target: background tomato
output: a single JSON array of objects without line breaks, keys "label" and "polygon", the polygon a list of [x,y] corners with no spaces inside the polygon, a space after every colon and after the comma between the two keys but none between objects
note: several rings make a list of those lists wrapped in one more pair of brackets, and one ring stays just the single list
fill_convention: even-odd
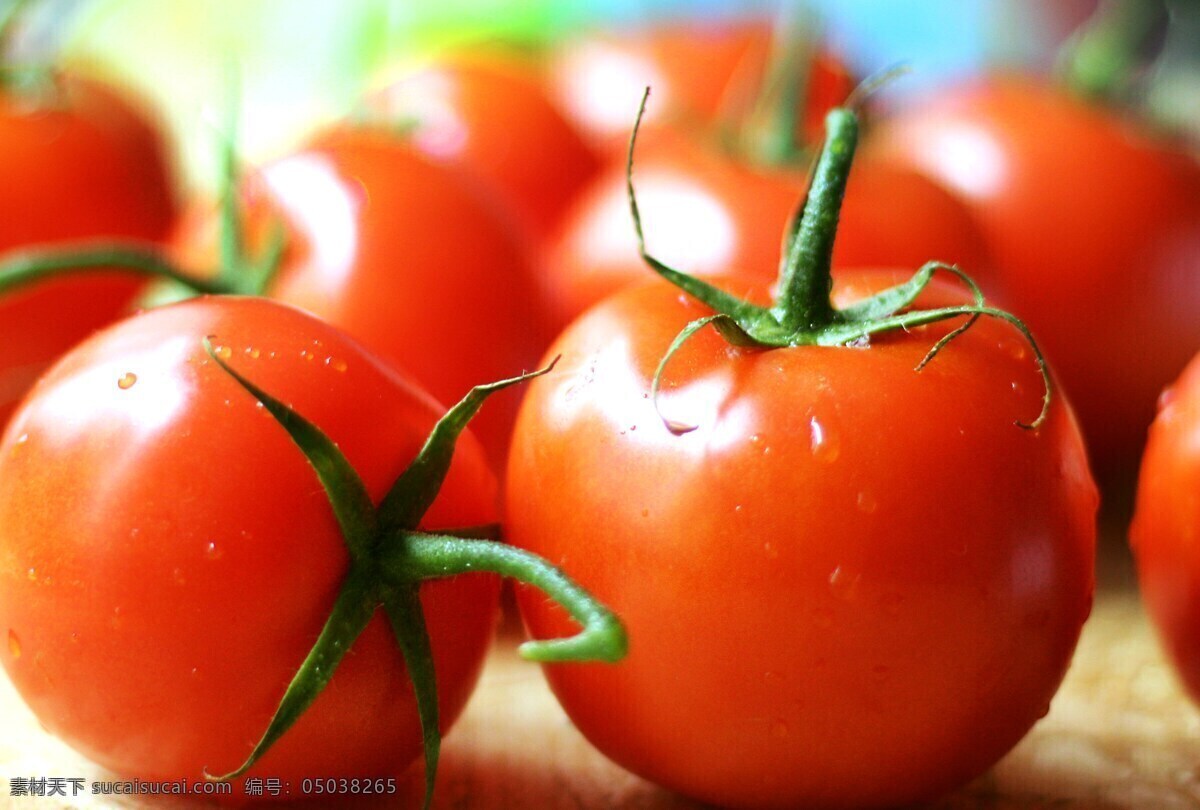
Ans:
[{"label": "background tomato", "polygon": [[995,260],[991,273],[982,267],[978,280],[1026,319],[1046,351],[1075,402],[1097,464],[1112,469],[1135,460],[1141,449],[1159,390],[1177,375],[1200,344],[1200,293],[1193,277],[1200,257],[1200,165],[1132,124],[1031,80],[993,78],[942,90],[923,105],[915,105],[869,132],[864,152],[925,173],[958,196],[976,217]]},{"label": "background tomato", "polygon": [[[112,91],[77,76],[47,74],[45,85],[25,90],[6,86],[0,93],[0,188],[4,189],[4,216],[0,218],[0,252],[70,240],[112,238],[163,240],[175,216],[173,190],[163,147],[150,121]],[[117,318],[129,305],[142,282],[117,273],[42,283],[0,298],[0,342],[5,348],[0,370],[0,425],[7,417],[37,376],[56,358],[95,329]]]},{"label": "background tomato", "polygon": [[576,193],[599,168],[599,159],[574,126],[564,118],[542,85],[533,62],[498,54],[482,55],[446,55],[395,80],[366,98],[363,115],[370,121],[402,128],[415,147],[431,158],[461,166],[487,186],[538,238],[553,228]]},{"label": "background tomato", "polygon": [[[783,233],[804,192],[806,166],[776,168],[758,167],[677,132],[657,130],[639,139],[634,170],[649,250],[677,270],[701,276],[732,275],[767,282],[776,276]],[[910,266],[914,270],[931,258],[958,264],[971,273],[990,262],[975,222],[961,204],[918,172],[861,159],[855,165],[843,205],[834,261],[840,267]],[[573,206],[545,262],[544,276],[557,324],[562,325],[605,296],[652,273],[640,257],[630,216],[623,157],[613,161]]]},{"label": "background tomato", "polygon": [[[345,542],[312,467],[279,424],[238,383],[207,356],[201,341],[210,335],[220,357],[319,426],[340,447],[377,502],[416,454],[441,411],[434,401],[338,330],[300,312],[262,299],[206,298],[148,312],[99,333],[63,359],[37,386],[10,425],[0,451],[0,622],[8,641],[0,653],[8,674],[46,729],[117,773],[151,779],[197,779],[237,767],[266,728],[287,686],[324,624],[349,565]],[[385,619],[378,614],[339,666],[331,685],[251,773],[288,779],[296,790],[302,778],[395,775],[421,752],[421,733],[403,659]],[[451,723],[469,696],[494,627],[498,582],[491,576],[468,576],[421,585],[432,644],[443,724]],[[429,530],[494,522],[495,483],[476,442],[461,441],[444,488],[423,522]]]},{"label": "background tomato", "polygon": [[[554,50],[548,69],[553,94],[572,121],[607,154],[619,155],[627,144],[630,124],[646,85],[654,87],[656,103],[646,118],[647,127],[669,122],[705,127],[749,104],[763,80],[773,45],[774,30],[771,21],[755,18],[708,21],[696,18],[603,32],[595,30],[566,39]],[[843,101],[855,82],[844,62],[829,49],[819,48],[814,53],[805,90],[805,112],[800,118],[801,139],[820,138],[825,111]]]},{"label": "background tomato", "polygon": [[1193,360],[1178,381],[1163,394],[1142,462],[1131,538],[1142,596],[1162,640],[1192,698],[1200,702],[1200,590],[1200,556],[1195,542],[1200,525],[1200,360]]},{"label": "background tomato", "polygon": [[[262,231],[274,215],[282,218],[289,234],[288,248],[270,296],[295,304],[348,331],[378,355],[406,370],[442,402],[454,402],[482,380],[503,379],[522,369],[532,369],[549,338],[530,265],[519,238],[492,206],[454,168],[432,164],[394,135],[376,130],[346,128],[328,132],[305,148],[264,166],[247,179],[248,217]],[[203,269],[215,266],[219,219],[213,210],[195,211],[174,238],[174,250],[184,264]],[[473,424],[495,464],[502,465],[516,408],[517,392],[499,393]]]},{"label": "background tomato", "polygon": [[[1045,424],[1023,431],[1013,420],[1031,420],[1041,405],[1042,384],[1026,342],[1008,325],[981,320],[918,374],[913,368],[950,324],[873,336],[867,348],[815,347],[769,350],[732,347],[711,329],[698,333],[667,367],[661,401],[664,415],[699,427],[682,437],[668,433],[648,394],[656,365],[682,326],[710,311],[663,284],[647,284],[609,298],[572,325],[549,350],[563,355],[555,371],[532,383],[518,420],[507,479],[507,537],[557,563],[623,617],[631,642],[629,657],[613,667],[573,666],[545,670],[552,688],[582,734],[618,763],[669,788],[725,807],[896,806],[933,797],[985,771],[1044,714],[1066,668],[1092,600],[1096,497],[1078,430],[1062,395],[1055,395]],[[520,607],[533,637],[562,632],[565,618],[533,593],[520,593]],[[843,275],[839,304],[898,282],[901,274],[872,276]],[[963,298],[935,285],[919,301],[932,305]],[[767,285],[755,285],[753,298],[764,302]]]}]

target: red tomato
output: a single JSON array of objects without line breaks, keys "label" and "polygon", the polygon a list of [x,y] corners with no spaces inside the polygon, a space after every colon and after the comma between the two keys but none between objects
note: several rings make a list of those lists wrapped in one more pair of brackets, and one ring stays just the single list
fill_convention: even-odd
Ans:
[{"label": "red tomato", "polygon": [[[429,396],[378,362],[339,330],[289,307],[261,299],[205,298],[147,312],[100,332],[65,357],[42,379],[14,417],[0,447],[0,629],[8,637],[0,656],[13,682],[46,729],[107,768],[146,779],[193,779],[234,769],[247,757],[327,618],[348,567],[346,544],[313,468],[277,421],[207,355],[201,341],[211,335],[218,355],[320,427],[349,459],[377,503],[421,446],[441,411]],[[394,775],[423,750],[416,709],[401,653],[384,618],[377,614],[338,668],[329,687],[250,773],[289,780],[294,791],[303,777]],[[421,584],[437,675],[441,716],[447,725],[464,705],[479,671],[496,616],[498,581],[492,576],[468,576]],[[495,484],[477,442],[461,441],[447,481],[424,522],[431,529],[493,522]]]},{"label": "red tomato", "polygon": [[1033,328],[1077,406],[1092,452],[1105,467],[1133,460],[1141,449],[1159,390],[1177,375],[1200,344],[1200,287],[1194,281],[1200,255],[1200,165],[1127,122],[1048,87],[1014,78],[987,80],[939,91],[934,98],[877,127],[864,147],[865,152],[923,172],[957,195],[976,216],[994,257],[994,277],[981,272],[978,281],[993,288]]},{"label": "red tomato", "polygon": [[[772,51],[773,25],[765,20],[747,19],[716,24],[698,21],[638,27],[634,30],[605,33],[597,32],[566,41],[552,57],[550,81],[556,98],[571,120],[609,154],[624,152],[631,122],[645,87],[653,86],[657,102],[646,118],[647,125],[672,120],[705,125],[714,123],[728,105],[748,102],[762,76]],[[824,112],[845,100],[855,81],[838,56],[825,49],[816,50],[806,88],[806,111],[801,125],[805,139],[821,136]]]},{"label": "red tomato", "polygon": [[[618,665],[547,668],[546,677],[574,723],[602,752],[638,774],[703,801],[736,807],[894,806],[931,798],[984,772],[1044,714],[1064,673],[1092,601],[1096,497],[1080,435],[1063,397],[1054,395],[1046,421],[1035,431],[1013,425],[1037,415],[1044,389],[1026,342],[1008,325],[982,319],[918,374],[913,368],[952,323],[872,336],[869,347],[737,348],[709,329],[697,333],[667,366],[660,404],[664,415],[699,426],[682,437],[667,431],[648,394],[656,366],[683,325],[712,311],[656,282],[625,291],[586,313],[550,349],[563,356],[555,371],[531,385],[517,423],[507,481],[507,538],[560,565],[623,618],[631,641],[629,656]],[[561,631],[566,619],[532,593],[522,592],[519,605],[534,638]],[[876,291],[903,276],[846,274],[840,280],[839,303]],[[919,299],[925,304],[964,300],[935,284]],[[755,285],[752,297],[765,302],[767,285]]]},{"label": "red tomato", "polygon": [[1193,360],[1178,381],[1162,395],[1157,417],[1151,428],[1140,474],[1131,538],[1142,596],[1164,644],[1193,700],[1200,701],[1200,572],[1200,552],[1196,540],[1200,533],[1200,360]]},{"label": "red tomato", "polygon": [[[267,294],[302,307],[348,332],[377,354],[408,371],[442,402],[454,402],[481,380],[501,379],[522,368],[531,369],[550,338],[527,257],[518,238],[491,207],[453,169],[433,164],[394,137],[381,131],[345,129],[327,134],[306,148],[265,166],[248,180],[249,220],[261,227],[274,215],[281,216],[289,231],[289,246],[279,275]],[[214,211],[197,211],[176,233],[175,248],[183,263],[198,268],[214,267],[219,220]],[[472,424],[498,467],[502,464],[516,408],[516,392],[504,392]]]},{"label": "red tomato", "polygon": [[[6,196],[0,221],[0,252],[68,240],[107,238],[158,240],[164,238],[175,216],[173,191],[160,138],[144,118],[111,91],[79,78],[59,75],[40,93],[0,90],[0,185]],[[108,274],[42,283],[0,298],[0,342],[5,348],[0,370],[0,425],[40,373],[61,354],[97,328],[117,318],[128,306],[142,282],[122,274]]]},{"label": "red tomato", "polygon": [[[806,184],[803,169],[756,168],[681,135],[660,130],[639,141],[634,170],[650,251],[677,270],[704,277],[732,274],[766,282],[777,273],[782,236]],[[932,182],[913,171],[859,159],[853,171],[841,214],[834,261],[839,267],[910,266],[914,270],[930,258],[958,264],[971,273],[989,262],[980,234],[963,206]],[[545,263],[546,286],[560,327],[603,297],[632,282],[646,278],[651,272],[640,258],[630,218],[623,157],[612,163],[575,204]]]},{"label": "red tomato", "polygon": [[411,143],[430,158],[461,166],[478,178],[539,237],[555,226],[569,202],[600,166],[599,158],[552,102],[531,66],[512,58],[459,56],[449,56],[403,77],[368,97],[365,103],[367,115],[391,126],[411,126]]}]

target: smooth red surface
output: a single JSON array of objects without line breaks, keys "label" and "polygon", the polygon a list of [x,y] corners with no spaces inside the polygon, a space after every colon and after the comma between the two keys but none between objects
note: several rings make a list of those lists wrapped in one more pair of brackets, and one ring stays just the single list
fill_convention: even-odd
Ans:
[{"label": "smooth red surface", "polygon": [[[671,267],[697,276],[731,275],[768,284],[778,274],[784,231],[805,194],[805,167],[770,169],[757,167],[681,134],[658,130],[638,142],[634,165],[634,179],[648,251]],[[841,214],[833,261],[837,267],[919,267],[930,259],[956,264],[969,273],[978,273],[990,263],[983,240],[969,212],[948,193],[915,171],[861,158],[854,165]],[[654,273],[639,257],[625,182],[625,157],[612,162],[575,205],[544,263],[543,273],[557,323],[563,325],[603,297],[631,283],[651,277]]]},{"label": "smooth red surface", "polygon": [[[771,21],[750,18],[713,23],[681,21],[639,26],[629,30],[591,32],[564,42],[552,57],[548,77],[553,94],[569,119],[608,155],[623,153],[643,91],[650,85],[655,102],[645,118],[648,129],[664,122],[706,128],[725,115],[743,115],[760,89],[771,54],[773,33]],[[825,111],[842,103],[856,82],[838,55],[826,48],[817,47],[805,88],[805,110],[799,125],[804,139],[820,138]]]},{"label": "smooth red surface", "polygon": [[[118,774],[154,780],[188,778],[232,770],[248,755],[327,618],[349,563],[345,546],[317,475],[281,426],[203,350],[205,335],[234,368],[320,427],[340,447],[378,501],[416,453],[441,411],[427,395],[375,360],[343,333],[294,309],[260,299],[201,299],[145,313],[98,334],[58,363],[15,416],[0,446],[0,635],[0,661],[46,730]],[[408,766],[422,750],[413,692],[394,638],[381,613],[350,650],[326,691],[252,772],[291,781],[294,796],[302,778],[393,775]],[[433,645],[443,725],[451,724],[473,688],[495,623],[498,583],[493,577],[467,576],[421,586]],[[423,525],[435,529],[494,522],[494,482],[477,443],[468,436],[460,444],[448,479]]]},{"label": "smooth red surface", "polygon": [[[247,178],[248,220],[260,236],[271,215],[282,217],[291,239],[279,276],[267,294],[301,307],[346,330],[375,353],[408,372],[442,403],[454,403],[475,385],[511,377],[533,367],[550,338],[529,261],[518,236],[460,172],[430,162],[400,140],[382,131],[343,129],[326,134],[302,150],[276,160]],[[197,269],[214,267],[219,222],[213,210],[196,210],[175,236],[174,247],[184,263]],[[520,392],[508,391],[491,398],[473,426],[497,467],[502,466]]]},{"label": "smooth red surface", "polygon": [[367,98],[365,104],[368,117],[403,129],[414,146],[432,159],[462,166],[510,208],[537,239],[555,227],[573,197],[600,167],[600,158],[554,104],[533,67],[513,57],[462,54],[446,56],[403,76]]},{"label": "smooth red surface", "polygon": [[[575,724],[603,753],[642,776],[700,800],[734,807],[895,806],[932,798],[980,774],[1010,749],[1046,711],[1067,666],[1092,600],[1097,496],[1076,424],[1061,393],[1055,394],[1047,421],[1033,432],[1013,424],[1037,416],[1043,388],[1026,342],[1007,324],[981,320],[919,373],[913,369],[950,324],[873,337],[868,348],[743,349],[731,347],[711,329],[697,334],[666,368],[661,412],[698,428],[680,437],[667,432],[648,395],[654,369],[679,329],[708,310],[662,284],[648,284],[611,297],[572,325],[549,351],[563,357],[553,372],[532,382],[518,420],[507,478],[506,537],[559,565],[620,616],[629,630],[630,654],[619,664],[546,666],[547,679]],[[551,637],[571,624],[538,593],[520,591],[520,606],[532,637]],[[842,303],[901,279],[901,274],[846,275],[841,284]],[[965,297],[937,285],[920,299],[929,305]]]},{"label": "smooth red surface", "polygon": [[869,136],[864,152],[928,175],[960,198],[976,217],[995,260],[991,272],[979,279],[1032,327],[1072,396],[1098,466],[1121,468],[1137,461],[1160,389],[1176,377],[1200,345],[1200,287],[1194,282],[1200,261],[1200,164],[1133,124],[1031,80],[994,78],[939,91],[934,97],[877,126]]},{"label": "smooth red surface", "polygon": [[[3,214],[0,218],[0,252],[73,240],[120,239],[159,240],[165,237],[176,213],[174,192],[163,145],[149,121],[111,90],[76,77],[58,76],[42,95],[0,92],[0,187],[3,191]],[[5,421],[25,391],[51,362],[94,330],[116,319],[128,306],[142,282],[127,275],[105,274],[39,284],[4,296],[0,303],[0,345],[5,346],[0,371],[0,425]]]},{"label": "smooth red surface", "polygon": [[1131,539],[1137,565],[1141,594],[1161,639],[1193,700],[1200,702],[1200,360],[1193,360],[1178,381],[1162,394],[1157,417],[1152,426],[1141,469]]}]

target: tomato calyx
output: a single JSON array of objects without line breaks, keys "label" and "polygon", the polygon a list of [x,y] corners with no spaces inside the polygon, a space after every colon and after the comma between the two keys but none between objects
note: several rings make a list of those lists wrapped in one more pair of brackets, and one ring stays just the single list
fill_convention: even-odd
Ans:
[{"label": "tomato calyx", "polygon": [[[1052,384],[1045,358],[1025,323],[1009,312],[987,305],[979,286],[958,268],[936,261],[927,262],[907,281],[840,309],[832,303],[832,253],[839,215],[857,142],[858,118],[852,102],[862,94],[856,91],[847,105],[830,111],[826,118],[827,135],[811,177],[806,199],[793,217],[786,232],[776,295],[771,306],[765,307],[746,301],[698,278],[669,267],[647,252],[633,180],[633,160],[639,126],[650,95],[646,89],[631,136],[626,169],[627,192],[640,256],[659,275],[716,312],[689,322],[672,342],[656,368],[650,391],[657,410],[661,379],[672,356],[696,333],[710,324],[734,345],[768,348],[863,345],[874,334],[920,326],[959,317],[967,320],[936,342],[914,370],[920,371],[982,315],[1006,321],[1019,331],[1030,346],[1043,381],[1044,391],[1041,410],[1031,422],[1014,421],[1019,428],[1038,429],[1049,412]],[[909,308],[938,271],[952,274],[966,286],[973,299],[971,304],[924,309]],[[696,428],[662,416],[664,424],[676,435]]]},{"label": "tomato calyx", "polygon": [[373,504],[364,483],[336,445],[315,425],[235,371],[222,358],[211,337],[204,342],[207,354],[276,419],[313,467],[331,505],[349,553],[350,566],[332,610],[318,638],[294,676],[265,732],[243,764],[229,773],[205,776],[212,780],[228,780],[246,773],[310,706],[332,678],[339,663],[380,607],[384,610],[406,664],[415,693],[424,744],[425,766],[425,807],[429,806],[435,782],[441,740],[432,649],[418,593],[422,581],[473,572],[491,572],[538,587],[571,614],[583,628],[572,637],[524,642],[518,650],[525,659],[541,662],[590,661],[616,662],[626,654],[627,640],[621,620],[563,573],[537,555],[477,535],[494,533],[494,527],[471,527],[443,533],[421,532],[418,524],[433,503],[448,472],[458,437],[491,394],[549,372],[557,359],[544,369],[475,388],[438,420],[415,459],[396,480],[378,507]]}]

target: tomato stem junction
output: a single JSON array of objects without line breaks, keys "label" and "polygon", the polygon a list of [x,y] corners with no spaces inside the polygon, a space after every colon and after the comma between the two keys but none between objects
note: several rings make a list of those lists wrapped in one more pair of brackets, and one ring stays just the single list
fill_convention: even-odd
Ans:
[{"label": "tomato stem junction", "polygon": [[350,567],[332,611],[315,644],[289,684],[270,724],[243,764],[231,772],[209,778],[223,780],[243,775],[294,724],[330,681],[340,661],[381,607],[384,611],[403,655],[415,693],[425,752],[425,808],[430,805],[440,748],[440,727],[432,649],[419,596],[419,584],[427,580],[473,573],[495,573],[538,587],[563,606],[583,627],[573,637],[528,642],[521,647],[522,656],[535,661],[619,661],[628,647],[621,620],[563,573],[537,555],[494,541],[465,536],[478,533],[478,528],[434,534],[422,530],[418,525],[436,497],[449,469],[458,437],[490,394],[548,372],[554,366],[473,389],[437,422],[419,453],[394,483],[377,509],[359,476],[334,443],[313,424],[228,366],[205,340],[209,356],[268,411],[288,433],[313,468],[333,508],[350,557]]},{"label": "tomato stem junction", "polygon": [[[657,409],[662,376],[671,358],[692,336],[710,324],[733,344],[763,348],[857,345],[874,334],[962,317],[966,321],[936,342],[916,368],[918,372],[983,315],[1011,323],[1030,345],[1045,389],[1040,411],[1031,422],[1014,421],[1020,428],[1035,429],[1043,423],[1049,411],[1052,385],[1047,364],[1029,329],[1015,315],[987,305],[978,286],[958,268],[936,261],[926,263],[907,281],[839,309],[832,302],[832,256],[839,216],[857,143],[858,119],[853,104],[830,111],[826,119],[827,134],[803,204],[789,225],[780,269],[777,298],[769,308],[736,297],[705,281],[665,265],[647,251],[633,180],[634,150],[650,91],[646,88],[630,140],[626,171],[627,191],[639,252],[644,261],[658,274],[715,311],[687,324],[666,350],[651,381],[651,395]],[[938,271],[950,273],[966,285],[973,303],[925,310],[909,308]],[[673,433],[686,433],[696,426],[678,423],[661,414],[664,423]],[[869,82],[872,87],[896,73],[894,69]],[[851,95],[856,104],[862,93],[857,92]]]}]

